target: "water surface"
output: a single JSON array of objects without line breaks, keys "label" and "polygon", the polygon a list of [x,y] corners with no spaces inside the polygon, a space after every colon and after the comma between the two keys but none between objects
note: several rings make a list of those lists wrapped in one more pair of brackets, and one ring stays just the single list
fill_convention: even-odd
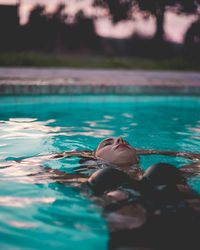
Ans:
[{"label": "water surface", "polygon": [[[74,150],[94,149],[99,142],[106,137],[115,136],[124,136],[134,147],[183,151],[200,152],[200,98],[195,97],[123,96],[80,96],[4,97],[0,97],[0,162],[11,161],[41,154]],[[1,249],[96,249],[106,249],[108,238],[107,225],[100,215],[99,209],[76,189],[59,184],[47,182],[36,184],[32,182],[30,176],[27,180],[27,170],[0,167],[0,243]],[[171,163],[179,167],[190,162],[184,159],[162,156],[143,156],[141,160],[141,166],[145,169],[152,164],[162,161]],[[78,165],[78,159],[63,159],[44,163],[44,165],[71,173]],[[199,178],[196,177],[188,181],[196,190],[200,192]]]}]

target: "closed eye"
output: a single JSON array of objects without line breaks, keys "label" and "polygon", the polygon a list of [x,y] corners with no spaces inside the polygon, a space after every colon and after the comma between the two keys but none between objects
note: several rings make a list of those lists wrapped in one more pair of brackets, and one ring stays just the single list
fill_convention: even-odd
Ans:
[{"label": "closed eye", "polygon": [[110,145],[112,145],[113,141],[109,141],[105,143],[104,143],[103,147]]},{"label": "closed eye", "polygon": [[114,141],[114,139],[112,138],[108,138],[110,139],[107,139],[103,142],[102,147],[109,146],[107,145],[112,145]]}]

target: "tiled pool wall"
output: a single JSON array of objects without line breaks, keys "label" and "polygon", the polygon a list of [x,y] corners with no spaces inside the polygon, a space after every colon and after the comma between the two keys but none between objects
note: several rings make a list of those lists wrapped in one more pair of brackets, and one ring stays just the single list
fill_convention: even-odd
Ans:
[{"label": "tiled pool wall", "polygon": [[21,85],[15,84],[0,84],[0,95],[43,95],[68,94],[66,95],[75,94],[120,94],[127,95],[131,94],[136,95],[145,94],[154,95],[200,95],[200,86],[150,86],[152,85],[144,86],[136,86],[138,85],[131,86],[117,85],[115,86],[101,85],[56,85],[58,84],[52,85],[36,85],[32,84],[26,85],[27,84]]},{"label": "tiled pool wall", "polygon": [[62,69],[48,68],[50,69],[24,68],[0,68],[0,95],[34,95],[77,94],[122,94],[124,95],[129,94],[138,95],[142,94],[157,95],[200,95],[200,73],[196,72],[154,71],[132,70],[112,70]]}]

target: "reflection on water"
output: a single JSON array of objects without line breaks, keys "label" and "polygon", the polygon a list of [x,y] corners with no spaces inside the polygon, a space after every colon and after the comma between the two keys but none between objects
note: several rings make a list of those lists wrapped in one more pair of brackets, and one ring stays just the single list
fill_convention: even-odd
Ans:
[{"label": "reflection on water", "polygon": [[[199,152],[200,124],[200,100],[196,98],[162,97],[90,97],[79,96],[75,97],[38,97],[30,98],[24,97],[14,98],[2,98],[0,106],[0,227],[1,246],[5,249],[88,249],[107,249],[107,243],[108,235],[105,224],[97,208],[75,189],[57,183],[48,177],[48,172],[41,174],[41,168],[46,167],[70,173],[79,166],[79,160],[75,158],[50,160],[44,156],[52,153],[75,150],[95,149],[98,143],[106,137],[115,136],[123,136],[136,148],[148,148],[183,151]],[[162,161],[172,163],[179,167],[187,163],[186,159],[156,156],[141,156],[141,165],[145,170],[149,165]],[[191,185],[200,191],[199,179],[190,179]]]},{"label": "reflection on water", "polygon": [[25,222],[15,221],[10,221],[7,223],[13,227],[18,228],[25,228],[26,229],[35,228],[38,226],[36,224],[32,223]]},{"label": "reflection on water", "polygon": [[[114,132],[110,129],[103,129],[98,127],[97,123],[93,122],[93,126],[91,126],[91,123],[87,121],[83,122],[88,124],[88,126],[67,126],[63,127],[59,126],[51,126],[51,123],[56,123],[56,120],[39,121],[35,118],[11,118],[7,121],[0,121],[0,140],[1,142],[0,147],[7,149],[5,153],[8,154],[8,149],[6,148],[14,144],[16,148],[12,151],[11,149],[10,151],[13,156],[18,152],[19,148],[17,147],[30,147],[31,153],[34,153],[36,148],[40,147],[54,137],[63,136],[68,141],[68,137],[79,136],[86,136],[90,137],[103,138],[107,136],[111,136]],[[79,149],[80,146],[85,147],[85,145],[79,145],[78,141],[75,148],[68,148],[71,150]],[[69,145],[72,145],[71,140]],[[4,153],[1,151],[1,155]]]},{"label": "reflection on water", "polygon": [[18,132],[22,132],[24,136],[28,136],[32,133],[37,132],[35,131],[47,133],[53,132],[57,132],[61,129],[58,127],[51,127],[47,125],[56,121],[54,120],[50,120],[43,122],[37,121],[37,119],[25,118],[10,118],[9,121],[0,121],[1,135],[0,139],[5,137],[3,135],[11,136],[15,135],[14,131]]},{"label": "reflection on water", "polygon": [[0,206],[4,206],[15,207],[26,207],[35,203],[40,203],[47,204],[55,202],[56,199],[54,197],[36,198],[26,198],[20,197],[4,196],[0,196]]}]

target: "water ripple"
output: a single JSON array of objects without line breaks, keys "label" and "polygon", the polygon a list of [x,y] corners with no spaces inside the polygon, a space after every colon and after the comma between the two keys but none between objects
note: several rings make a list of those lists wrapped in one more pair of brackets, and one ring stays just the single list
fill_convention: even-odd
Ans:
[{"label": "water ripple", "polygon": [[56,201],[57,200],[53,197],[37,198],[29,198],[9,196],[0,196],[0,206],[4,206],[15,207],[21,208],[29,206],[33,204],[40,203],[46,204],[50,204]]},{"label": "water ripple", "polygon": [[25,229],[36,228],[37,226],[37,224],[36,223],[24,222],[20,221],[16,221],[12,220],[13,221],[8,221],[8,224],[16,228],[21,228]]}]

